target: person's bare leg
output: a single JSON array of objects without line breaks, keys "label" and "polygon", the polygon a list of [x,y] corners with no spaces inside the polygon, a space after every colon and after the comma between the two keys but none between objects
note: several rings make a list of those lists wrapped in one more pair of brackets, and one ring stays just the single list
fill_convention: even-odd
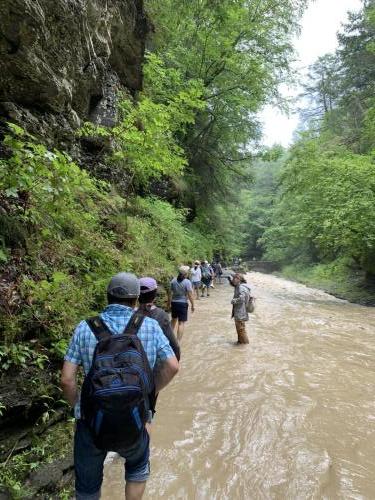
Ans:
[{"label": "person's bare leg", "polygon": [[174,333],[175,335],[177,331],[178,319],[178,318],[172,318],[171,323],[171,324],[172,329]]},{"label": "person's bare leg", "polygon": [[182,338],[184,333],[185,323],[186,322],[179,322],[178,324],[177,337],[178,341],[181,341]]},{"label": "person's bare leg", "polygon": [[140,482],[131,481],[127,481],[126,483],[125,490],[125,499],[128,500],[141,500],[145,491],[146,483],[146,481]]}]

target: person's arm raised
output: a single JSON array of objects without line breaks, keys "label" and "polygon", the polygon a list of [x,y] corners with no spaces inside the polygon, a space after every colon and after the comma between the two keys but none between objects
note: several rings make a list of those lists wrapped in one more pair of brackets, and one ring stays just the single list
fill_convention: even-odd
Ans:
[{"label": "person's arm raised", "polygon": [[234,305],[240,303],[246,303],[246,292],[241,286],[240,290],[239,295],[237,298],[233,298],[231,302]]}]

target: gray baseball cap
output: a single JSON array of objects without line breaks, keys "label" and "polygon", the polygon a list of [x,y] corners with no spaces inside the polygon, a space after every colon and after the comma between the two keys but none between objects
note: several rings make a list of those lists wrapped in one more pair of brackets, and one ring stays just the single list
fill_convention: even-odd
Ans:
[{"label": "gray baseball cap", "polygon": [[135,275],[131,273],[121,272],[112,277],[107,288],[107,292],[114,297],[123,299],[130,298],[137,298],[140,293],[140,286],[139,279]]}]

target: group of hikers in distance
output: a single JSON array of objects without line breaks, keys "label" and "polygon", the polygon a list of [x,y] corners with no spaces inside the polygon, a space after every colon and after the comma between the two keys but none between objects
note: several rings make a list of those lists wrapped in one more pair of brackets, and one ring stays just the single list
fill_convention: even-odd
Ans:
[{"label": "group of hikers in distance", "polygon": [[[137,278],[133,273],[121,272],[112,278],[107,287],[107,305],[100,315],[80,322],[75,329],[66,353],[61,378],[61,385],[65,397],[73,408],[76,421],[74,442],[75,486],[77,500],[98,500],[100,496],[105,458],[108,451],[115,451],[125,459],[125,499],[138,500],[142,498],[150,471],[150,431],[159,392],[168,385],[179,370],[180,344],[188,314],[188,302],[194,313],[194,300],[208,294],[216,277],[220,283],[223,272],[222,266],[218,263],[211,265],[206,261],[195,261],[193,266],[180,266],[178,274],[171,282],[169,298],[172,320],[166,312],[155,304],[158,288],[156,280],[151,277]],[[227,277],[235,292],[232,301],[232,316],[235,321],[239,344],[249,343],[245,327],[252,301],[245,278],[239,273]],[[85,376],[80,393],[78,389],[77,379],[80,365]]]},{"label": "group of hikers in distance", "polygon": [[172,319],[172,326],[177,335],[178,340],[181,340],[184,332],[185,324],[188,318],[188,302],[190,302],[191,308],[191,312],[195,311],[194,300],[200,300],[200,297],[210,296],[210,288],[214,286],[214,282],[217,277],[220,283],[223,270],[220,262],[214,262],[211,266],[207,260],[203,261],[196,260],[191,268],[186,265],[180,266],[178,276],[171,281],[169,299]]}]

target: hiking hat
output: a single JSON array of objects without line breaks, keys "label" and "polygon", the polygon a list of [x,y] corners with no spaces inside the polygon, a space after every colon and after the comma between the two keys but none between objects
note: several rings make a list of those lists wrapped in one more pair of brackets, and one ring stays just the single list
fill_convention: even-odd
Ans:
[{"label": "hiking hat", "polygon": [[150,277],[143,277],[139,279],[140,287],[140,293],[142,294],[157,290],[157,283],[155,279]]},{"label": "hiking hat", "polygon": [[200,265],[200,261],[198,260],[197,260],[193,263],[196,265]]},{"label": "hiking hat", "polygon": [[185,265],[183,265],[179,267],[179,272],[180,274],[187,275],[189,273],[190,269],[190,267]]},{"label": "hiking hat", "polygon": [[114,297],[122,299],[131,298],[137,298],[140,293],[140,286],[139,279],[135,275],[131,273],[121,272],[112,277],[107,288],[107,293]]}]

